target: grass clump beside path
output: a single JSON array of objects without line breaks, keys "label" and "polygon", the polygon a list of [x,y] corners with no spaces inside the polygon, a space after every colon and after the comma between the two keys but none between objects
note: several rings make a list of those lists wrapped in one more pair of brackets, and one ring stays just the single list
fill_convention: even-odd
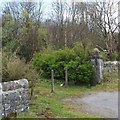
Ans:
[{"label": "grass clump beside path", "polygon": [[87,113],[83,113],[80,106],[77,106],[72,103],[69,102],[67,103],[61,101],[62,98],[76,96],[76,97],[81,96],[89,92],[100,91],[108,91],[117,90],[118,88],[118,84],[117,82],[111,83],[113,82],[108,82],[102,83],[98,85],[90,87],[86,86],[68,86],[67,88],[63,87],[60,86],[60,83],[56,82],[55,83],[55,92],[53,95],[51,92],[51,84],[50,80],[40,80],[36,83],[34,99],[30,100],[30,108],[28,112],[22,113],[18,115],[18,118],[100,118],[99,116],[91,115]]}]

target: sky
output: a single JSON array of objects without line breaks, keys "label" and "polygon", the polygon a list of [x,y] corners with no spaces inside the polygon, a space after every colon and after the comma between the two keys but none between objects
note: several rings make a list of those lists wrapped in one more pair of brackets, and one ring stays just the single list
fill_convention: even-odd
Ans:
[{"label": "sky", "polygon": [[[0,3],[5,2],[14,2],[27,1],[31,1],[36,2],[40,0],[0,0]],[[71,2],[71,1],[78,2],[83,2],[87,1],[91,2],[95,2],[96,0],[62,0],[62,1],[66,1]],[[52,1],[56,1],[54,0],[42,0],[47,3],[51,3]],[[99,1],[110,1],[108,0],[97,0],[97,1],[101,2]],[[120,0],[115,0],[113,1],[118,1],[119,3]],[[113,0],[110,0],[111,1]]]},{"label": "sky", "polygon": [[[1,12],[4,5],[2,5],[6,2],[17,2],[26,1],[26,2],[30,1],[35,2],[40,1],[42,0],[0,0],[0,16],[2,12]],[[51,9],[50,7],[50,3],[56,0],[43,0],[44,4],[44,10],[45,14],[48,14]],[[75,2],[87,2],[85,1],[89,2],[93,2],[97,1],[101,2],[106,1],[114,1],[112,0],[61,0],[64,2],[65,1],[70,2],[74,1]],[[118,11],[118,8],[117,4],[120,0],[114,0],[115,5],[116,3],[115,7],[116,11],[117,11]],[[115,15],[115,16],[118,15],[118,12],[116,12]]]}]

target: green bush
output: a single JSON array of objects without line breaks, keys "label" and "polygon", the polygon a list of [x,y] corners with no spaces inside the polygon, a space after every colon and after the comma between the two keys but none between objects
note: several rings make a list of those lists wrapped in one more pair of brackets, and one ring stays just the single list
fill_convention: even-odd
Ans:
[{"label": "green bush", "polygon": [[91,63],[88,59],[88,58],[83,52],[80,47],[75,48],[75,47],[72,49],[68,49],[68,48],[63,50],[53,51],[50,54],[49,52],[45,53],[38,53],[34,56],[33,61],[35,68],[39,71],[43,70],[42,77],[49,78],[47,79],[51,78],[51,71],[53,68],[54,72],[55,79],[58,79],[63,80],[65,75],[65,68],[69,69],[68,70],[68,77],[70,82],[73,82],[78,84],[82,82],[83,83],[90,83],[94,78],[94,73],[93,68]]}]

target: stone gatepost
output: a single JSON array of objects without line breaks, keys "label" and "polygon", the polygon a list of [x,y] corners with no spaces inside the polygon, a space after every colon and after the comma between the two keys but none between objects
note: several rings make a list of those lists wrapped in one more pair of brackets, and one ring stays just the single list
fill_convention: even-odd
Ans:
[{"label": "stone gatepost", "polygon": [[102,71],[103,69],[103,58],[99,53],[99,52],[98,48],[94,48],[93,53],[90,57],[92,63],[95,71],[95,80],[92,82],[95,84],[100,83],[102,81],[103,77]]}]

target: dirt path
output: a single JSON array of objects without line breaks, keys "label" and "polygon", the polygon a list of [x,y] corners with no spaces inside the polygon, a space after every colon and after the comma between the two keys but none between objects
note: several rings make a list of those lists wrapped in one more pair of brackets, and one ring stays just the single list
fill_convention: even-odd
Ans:
[{"label": "dirt path", "polygon": [[82,97],[72,97],[63,99],[62,101],[67,102],[72,102],[76,105],[79,105],[82,109],[83,112],[87,112],[91,114],[97,115],[107,118],[118,118],[118,92],[116,91],[112,92],[97,92],[99,93],[94,92],[87,94],[81,98]]}]

